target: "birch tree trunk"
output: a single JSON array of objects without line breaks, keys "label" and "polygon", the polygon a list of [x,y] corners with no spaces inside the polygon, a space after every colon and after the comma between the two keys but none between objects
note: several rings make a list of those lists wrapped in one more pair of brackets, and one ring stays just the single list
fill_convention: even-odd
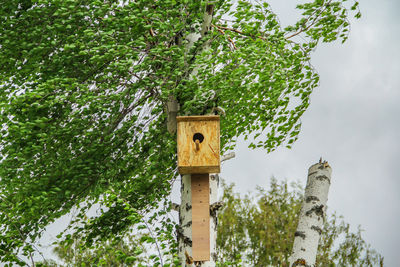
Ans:
[{"label": "birch tree trunk", "polygon": [[191,192],[191,175],[182,175],[181,190],[181,204],[179,208],[179,219],[180,229],[178,233],[179,258],[181,262],[181,266],[190,266],[213,267],[215,266],[216,258],[216,246],[217,210],[223,205],[218,201],[218,196],[219,174],[213,174],[209,176],[210,192],[210,255],[211,253],[210,261],[202,262],[193,262],[192,256],[192,215]]},{"label": "birch tree trunk", "polygon": [[290,267],[301,266],[315,266],[318,245],[322,231],[326,209],[326,206],[331,178],[331,168],[326,161],[319,160],[320,162],[311,166],[308,171],[308,177],[305,192],[304,200],[300,214],[299,222],[295,236],[292,253],[289,259]]},{"label": "birch tree trunk", "polygon": [[[191,266],[214,267],[216,258],[216,226],[217,224],[216,211],[219,206],[217,202],[218,196],[217,194],[218,190],[219,176],[216,174],[209,176],[210,194],[210,240],[210,255],[211,253],[210,261],[204,262],[193,262],[192,256],[192,205],[191,200],[192,196],[191,191],[191,175],[181,175],[181,203],[179,207],[179,224],[180,228],[178,230],[178,250],[181,266]],[[212,20],[214,5],[212,4],[207,4],[202,23],[200,33],[195,33],[189,34],[186,38],[188,42],[187,51],[199,40],[206,35],[210,29]],[[192,77],[197,74],[198,68],[195,67],[189,76]],[[205,44],[203,49],[208,49],[209,45]]]}]

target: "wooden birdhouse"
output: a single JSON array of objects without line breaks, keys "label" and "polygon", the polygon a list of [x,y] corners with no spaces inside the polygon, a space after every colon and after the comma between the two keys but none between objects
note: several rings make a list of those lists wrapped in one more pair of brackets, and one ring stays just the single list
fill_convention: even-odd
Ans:
[{"label": "wooden birdhouse", "polygon": [[178,116],[177,120],[178,170],[180,174],[220,173],[220,120],[219,116],[212,115],[214,116]]}]

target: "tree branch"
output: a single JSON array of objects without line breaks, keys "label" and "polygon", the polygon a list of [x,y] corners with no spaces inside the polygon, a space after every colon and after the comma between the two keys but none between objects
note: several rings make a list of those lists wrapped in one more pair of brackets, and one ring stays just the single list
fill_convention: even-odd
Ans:
[{"label": "tree branch", "polygon": [[239,30],[232,28],[230,28],[222,26],[217,26],[219,25],[212,24],[212,26],[220,30],[226,30],[238,33],[244,36],[245,36],[253,38],[260,38],[258,39],[266,40],[266,38],[261,36],[257,36],[245,33]]},{"label": "tree branch", "polygon": [[221,162],[231,159],[235,157],[235,152],[231,152],[231,153],[226,154],[221,157]]},{"label": "tree branch", "polygon": [[[331,0],[325,5],[323,10],[320,10],[319,14],[317,14],[317,15],[311,24],[306,27],[301,29],[293,34],[287,37],[284,38],[289,39],[301,33],[306,31],[315,24],[318,20],[318,19],[321,15],[326,9],[332,1],[333,0]],[[308,17],[304,23],[304,25],[308,22],[313,15],[315,15],[316,11]]]},{"label": "tree branch", "polygon": [[[229,41],[230,41],[233,46],[234,49],[236,50],[237,49],[235,44],[232,39],[228,36],[229,37],[227,37]],[[216,29],[223,35],[225,35],[225,32],[222,30],[218,28]]]}]

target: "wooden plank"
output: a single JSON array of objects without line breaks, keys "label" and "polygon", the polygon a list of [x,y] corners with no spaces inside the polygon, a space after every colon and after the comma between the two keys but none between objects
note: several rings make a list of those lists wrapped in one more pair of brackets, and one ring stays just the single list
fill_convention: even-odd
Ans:
[{"label": "wooden plank", "polygon": [[177,122],[188,121],[218,121],[220,120],[220,116],[216,115],[210,115],[206,116],[177,116]]},{"label": "wooden plank", "polygon": [[182,174],[192,174],[211,173],[220,173],[220,167],[219,165],[217,166],[179,166],[178,169],[179,173]]},{"label": "wooden plank", "polygon": [[209,174],[193,174],[191,177],[192,208],[192,256],[194,261],[210,261],[210,225],[209,202],[209,196],[210,192],[209,183]]}]

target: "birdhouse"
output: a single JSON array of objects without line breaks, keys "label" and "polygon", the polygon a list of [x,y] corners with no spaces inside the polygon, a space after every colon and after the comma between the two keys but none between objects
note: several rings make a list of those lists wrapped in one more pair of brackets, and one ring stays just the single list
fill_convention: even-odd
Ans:
[{"label": "birdhouse", "polygon": [[178,170],[180,174],[218,173],[220,172],[220,120],[219,116],[178,116],[177,120]]}]

